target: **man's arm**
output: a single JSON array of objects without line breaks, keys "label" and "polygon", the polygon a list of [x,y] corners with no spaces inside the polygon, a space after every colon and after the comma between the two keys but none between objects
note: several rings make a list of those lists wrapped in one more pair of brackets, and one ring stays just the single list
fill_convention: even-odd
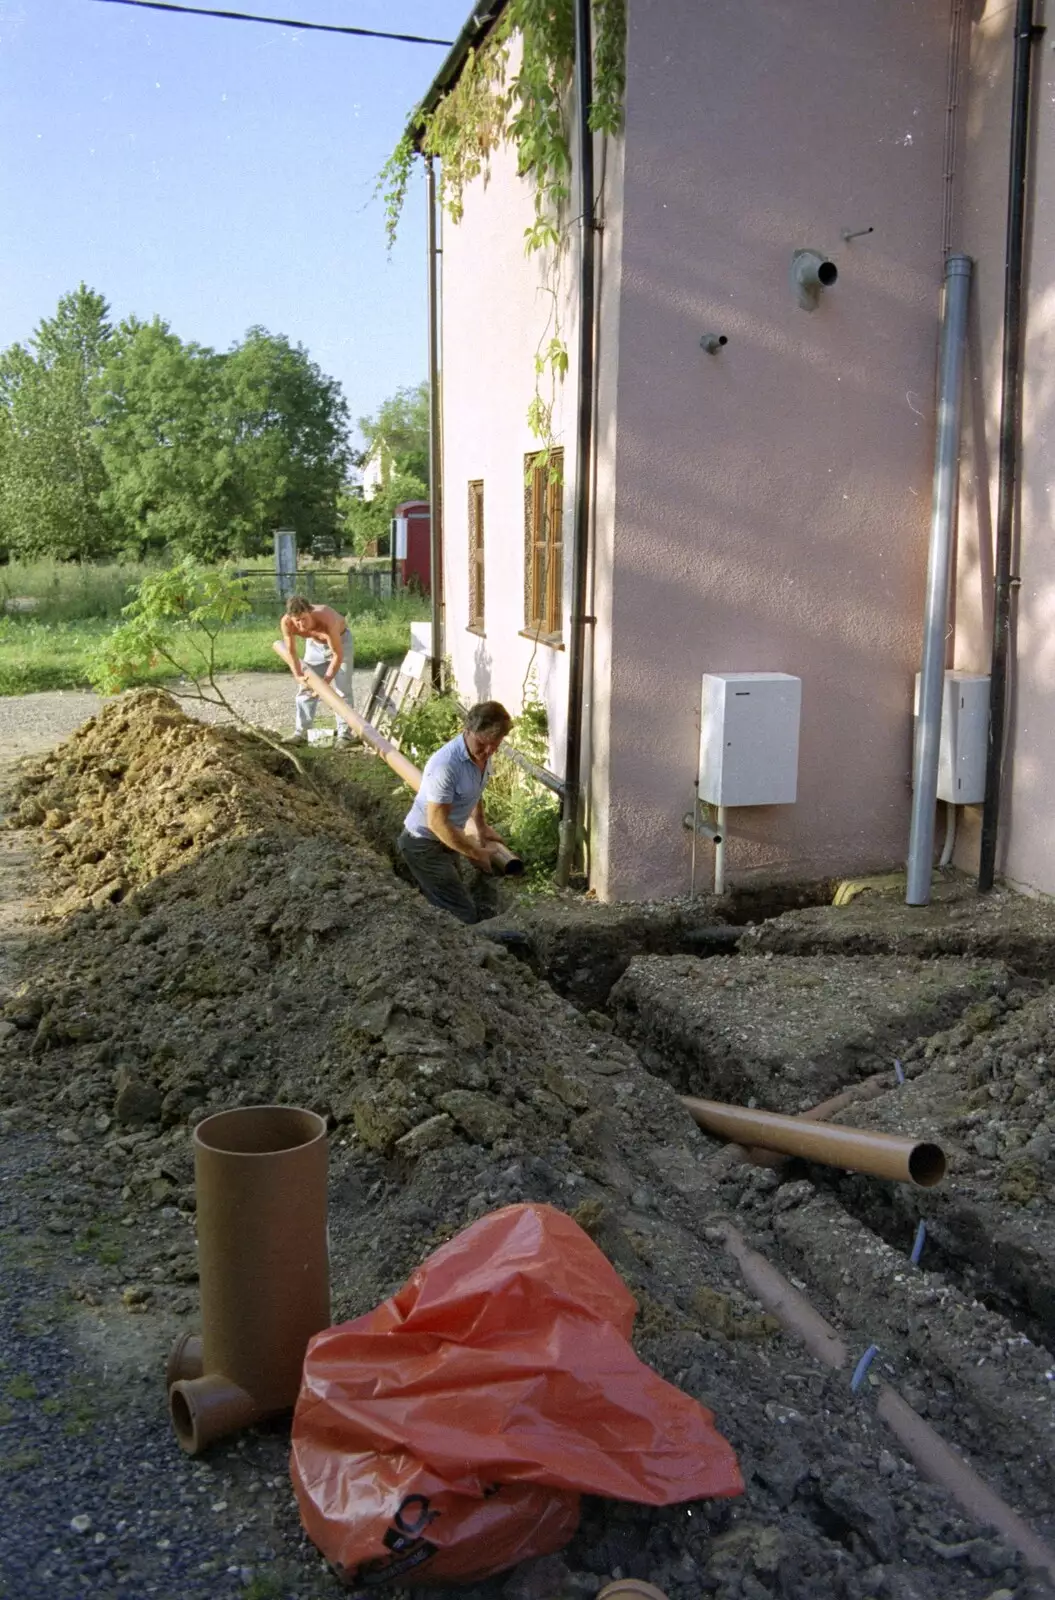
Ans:
[{"label": "man's arm", "polygon": [[296,640],[298,635],[293,632],[288,618],[284,615],[280,622],[282,637],[292,662],[291,671],[297,683],[302,686],[306,686],[306,680],[302,674],[296,647]]},{"label": "man's arm", "polygon": [[452,804],[428,801],[426,805],[426,823],[429,829],[442,843],[471,860],[484,872],[491,872],[490,854],[482,843],[476,843],[465,830],[451,823],[449,819]]},{"label": "man's arm", "polygon": [[504,843],[501,837],[485,820],[482,799],[477,805],[470,818],[470,822],[481,843]]},{"label": "man's arm", "polygon": [[324,681],[331,683],[342,665],[343,659],[343,650],[342,637],[346,624],[331,611],[324,621],[324,629],[331,652],[332,658],[324,675]]}]

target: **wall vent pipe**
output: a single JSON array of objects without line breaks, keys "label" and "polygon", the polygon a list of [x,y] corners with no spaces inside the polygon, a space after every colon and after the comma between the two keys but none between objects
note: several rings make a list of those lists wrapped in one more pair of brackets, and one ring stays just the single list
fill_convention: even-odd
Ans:
[{"label": "wall vent pipe", "polygon": [[912,806],[908,854],[906,902],[910,905],[928,905],[931,887],[940,748],[940,729],[945,676],[950,579],[957,506],[963,366],[972,265],[971,257],[955,253],[946,262],[940,358],[934,476],[918,716],[915,733]]}]

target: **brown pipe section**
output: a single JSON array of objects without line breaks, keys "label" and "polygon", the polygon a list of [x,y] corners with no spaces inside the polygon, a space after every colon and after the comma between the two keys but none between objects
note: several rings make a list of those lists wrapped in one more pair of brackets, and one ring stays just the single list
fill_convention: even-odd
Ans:
[{"label": "brown pipe section", "polygon": [[849,1357],[846,1345],[831,1326],[787,1279],[759,1253],[753,1250],[731,1224],[722,1224],[715,1231],[736,1261],[746,1281],[760,1302],[785,1326],[795,1332],[815,1358],[827,1367],[838,1370],[847,1366]]},{"label": "brown pipe section", "polygon": [[[880,1097],[892,1089],[889,1070],[871,1076],[797,1115],[797,1120],[828,1121],[852,1105],[865,1103]],[[758,1147],[750,1148],[730,1145],[720,1154],[726,1158],[726,1164],[748,1161],[757,1167],[772,1168],[779,1167],[786,1158],[774,1151]]]},{"label": "brown pipe section", "polygon": [[[997,1531],[1034,1566],[1039,1566],[1055,1578],[1055,1551],[987,1484],[893,1388],[883,1382],[878,1391],[877,1410],[922,1473],[946,1489],[974,1520]],[[731,1224],[723,1224],[714,1230],[741,1267],[745,1281],[762,1304],[825,1365],[837,1371],[848,1364],[846,1345],[835,1330],[770,1262],[749,1247],[743,1237]]]},{"label": "brown pipe section", "polygon": [[[314,693],[339,717],[379,753],[396,774],[416,793],[420,788],[422,773],[397,748],[354,710],[346,699],[310,667],[295,661],[283,641],[274,641],[272,648],[294,673],[305,678]],[[489,851],[493,869],[497,869],[497,875],[518,876],[524,874],[523,862],[505,846],[493,846]]]},{"label": "brown pipe section", "polygon": [[614,1582],[604,1587],[597,1596],[595,1600],[667,1600],[667,1596],[655,1586],[641,1580],[629,1579]]},{"label": "brown pipe section", "polygon": [[298,1395],[305,1351],[310,1338],[330,1324],[327,1230],[327,1155],[325,1119],[313,1112],[295,1107],[257,1106],[217,1113],[198,1123],[194,1136],[202,1336],[182,1335],[171,1352],[166,1373],[171,1417],[180,1445],[194,1455],[215,1440],[263,1418],[292,1408]]},{"label": "brown pipe section", "polygon": [[927,1187],[934,1187],[944,1177],[947,1159],[937,1144],[904,1139],[864,1129],[857,1129],[683,1096],[682,1102],[699,1126],[716,1135],[748,1147],[757,1146],[848,1170]]}]

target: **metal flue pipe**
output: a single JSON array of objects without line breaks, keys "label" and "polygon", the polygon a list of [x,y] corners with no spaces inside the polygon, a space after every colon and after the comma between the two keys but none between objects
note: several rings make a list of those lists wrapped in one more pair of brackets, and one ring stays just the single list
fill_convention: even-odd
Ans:
[{"label": "metal flue pipe", "polygon": [[1006,241],[1001,402],[993,631],[990,676],[990,702],[985,796],[980,843],[979,890],[985,893],[993,888],[1003,772],[1003,756],[1012,587],[1012,556],[1022,420],[1022,306],[1026,218],[1032,51],[1036,35],[1033,0],[1018,0],[1015,24],[1011,140]]},{"label": "metal flue pipe", "polygon": [[969,256],[956,254],[947,258],[941,344],[935,461],[918,718],[915,731],[914,778],[908,858],[906,902],[910,905],[929,904],[932,873],[951,566],[958,491],[962,380],[972,262]]},{"label": "metal flue pipe", "polygon": [[[274,641],[272,646],[276,654],[293,670],[305,678],[311,689],[330,709],[379,754],[399,777],[416,792],[421,788],[422,772],[375,728],[361,716],[339,692],[309,666],[299,661],[294,667],[294,659],[283,641]],[[504,845],[489,847],[492,865],[499,875],[518,876],[523,874],[523,861]]]},{"label": "metal flue pipe", "polygon": [[593,134],[588,121],[593,95],[591,13],[590,0],[574,0],[575,27],[576,153],[578,168],[578,203],[580,217],[578,401],[571,613],[568,655],[568,693],[565,767],[556,880],[562,887],[567,885],[576,847],[581,808],[584,690],[594,425],[595,264],[595,220]]},{"label": "metal flue pipe", "polygon": [[425,172],[427,211],[427,276],[429,411],[430,426],[429,443],[430,567],[432,683],[437,690],[442,688],[442,671],[445,652],[444,630],[442,436],[442,405],[440,383],[440,331],[438,204],[432,155],[426,157]]},{"label": "metal flue pipe", "polygon": [[946,1158],[939,1145],[874,1132],[684,1096],[681,1102],[703,1130],[745,1146],[775,1150],[826,1165],[930,1188],[940,1183],[945,1174]]}]

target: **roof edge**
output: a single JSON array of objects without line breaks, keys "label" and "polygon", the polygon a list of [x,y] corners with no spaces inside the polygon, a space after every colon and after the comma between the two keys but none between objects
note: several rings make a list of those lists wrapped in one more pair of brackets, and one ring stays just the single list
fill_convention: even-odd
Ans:
[{"label": "roof edge", "polygon": [[425,118],[433,111],[445,94],[453,88],[459,77],[470,52],[478,47],[487,36],[506,8],[510,0],[481,0],[470,15],[427,91],[415,109],[407,126],[406,133],[415,149],[420,149],[420,140],[424,130]]}]

